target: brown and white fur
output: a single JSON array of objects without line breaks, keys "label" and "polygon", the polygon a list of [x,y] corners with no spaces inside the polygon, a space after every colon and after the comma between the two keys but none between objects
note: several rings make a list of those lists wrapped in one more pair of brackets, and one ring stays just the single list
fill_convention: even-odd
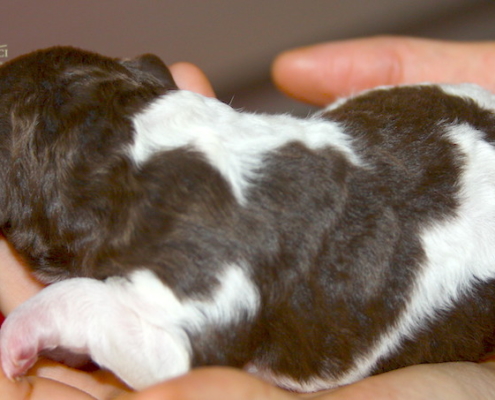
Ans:
[{"label": "brown and white fur", "polygon": [[60,348],[88,355],[101,366],[110,369],[131,386],[139,389],[203,365],[227,365],[243,368],[287,389],[312,392],[352,382],[366,376],[412,364],[458,360],[478,360],[493,350],[495,342],[495,96],[473,85],[426,85],[380,88],[340,101],[306,120],[286,115],[257,115],[239,112],[216,100],[178,89],[163,63],[151,54],[123,62],[73,48],[52,48],[23,56],[0,67],[0,226],[4,235],[40,279],[54,283],[10,314],[1,330],[1,360],[8,377],[22,375],[42,352]]}]

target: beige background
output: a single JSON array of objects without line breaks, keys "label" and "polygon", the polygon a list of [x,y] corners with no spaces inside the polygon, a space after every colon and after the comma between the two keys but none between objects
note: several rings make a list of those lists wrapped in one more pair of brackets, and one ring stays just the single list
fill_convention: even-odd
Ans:
[{"label": "beige background", "polygon": [[491,0],[250,0],[185,0],[179,1],[151,0],[0,0],[0,62],[35,49],[55,45],[73,45],[100,52],[112,56],[129,57],[146,52],[156,53],[168,63],[183,60],[195,62],[207,72],[222,99],[230,101],[235,94],[234,105],[252,109],[272,112],[289,111],[304,113],[306,109],[276,94],[268,81],[270,62],[277,53],[285,49],[321,41],[377,34],[408,34],[457,39],[495,39],[495,1]]}]

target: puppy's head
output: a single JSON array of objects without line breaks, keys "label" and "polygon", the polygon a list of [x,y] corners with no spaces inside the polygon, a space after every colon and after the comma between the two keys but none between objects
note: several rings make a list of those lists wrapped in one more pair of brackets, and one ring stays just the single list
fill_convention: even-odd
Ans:
[{"label": "puppy's head", "polygon": [[155,99],[168,91],[177,89],[169,70],[157,56],[147,55],[128,60],[113,59],[89,52],[69,47],[56,47],[38,51],[19,57],[0,67],[0,228],[8,238],[18,232],[16,239],[10,237],[20,247],[33,247],[34,241],[53,231],[60,232],[60,227],[54,229],[50,225],[54,219],[59,218],[62,209],[77,208],[77,204],[66,205],[68,191],[77,193],[71,197],[83,204],[98,197],[92,187],[98,182],[97,178],[121,162],[119,151],[133,140],[132,117]]},{"label": "puppy's head", "polygon": [[[78,122],[77,118],[90,108],[93,120],[99,116],[97,110],[103,110],[106,118],[115,114],[126,115],[140,109],[154,98],[168,90],[177,88],[168,69],[158,57],[149,54],[130,60],[121,60],[109,58],[93,53],[69,47],[56,47],[34,52],[15,59],[0,68],[0,112],[2,135],[9,134],[8,127],[16,128],[20,125],[34,125],[53,135],[71,120]],[[26,131],[15,129],[12,133],[21,135]]]},{"label": "puppy's head", "polygon": [[[2,161],[9,160],[20,151],[28,149],[33,152],[43,153],[43,147],[58,141],[74,132],[84,140],[101,140],[94,128],[105,121],[116,126],[123,126],[130,115],[139,111],[155,98],[169,90],[173,90],[177,88],[168,69],[158,57],[149,54],[130,60],[120,60],[69,47],[55,47],[38,51],[17,58],[0,67],[0,148]],[[92,132],[83,132],[89,128]]]}]

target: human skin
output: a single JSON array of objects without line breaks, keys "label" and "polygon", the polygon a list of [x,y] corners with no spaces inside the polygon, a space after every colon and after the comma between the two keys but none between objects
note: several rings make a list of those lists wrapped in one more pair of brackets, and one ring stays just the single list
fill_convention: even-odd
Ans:
[{"label": "human skin", "polygon": [[402,37],[376,37],[369,38],[326,43],[288,51],[279,55],[273,64],[272,72],[274,82],[282,91],[299,100],[322,107],[339,97],[347,96],[362,90],[382,85],[409,84],[425,82],[458,83],[470,82],[479,84],[495,92],[495,42],[455,42],[439,41]]},{"label": "human skin", "polygon": [[[280,390],[242,372],[226,368],[209,368],[199,369],[179,378],[160,384],[138,393],[130,393],[108,373],[101,371],[89,373],[74,370],[42,359],[30,373],[29,377],[13,383],[0,374],[0,398],[16,400],[100,399],[139,400],[295,400],[302,397],[324,400],[346,400],[393,399],[414,400],[425,399],[466,400],[495,398],[495,366],[493,362],[476,363],[450,363],[409,367],[372,377],[334,391],[302,396]],[[495,91],[495,42],[473,43],[444,42],[392,37],[379,37],[318,45],[285,52],[276,59],[273,66],[273,78],[279,88],[290,96],[317,105],[324,105],[337,98],[379,85],[424,82],[475,82]],[[41,289],[41,285],[32,278],[4,241],[0,245],[0,310],[6,313]],[[215,95],[209,83],[202,72],[190,64],[181,63],[170,67],[180,88],[196,91],[209,96]]]}]

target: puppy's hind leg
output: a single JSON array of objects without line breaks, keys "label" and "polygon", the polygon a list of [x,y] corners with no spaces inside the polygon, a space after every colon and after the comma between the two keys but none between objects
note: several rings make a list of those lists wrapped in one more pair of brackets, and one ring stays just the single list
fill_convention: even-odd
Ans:
[{"label": "puppy's hind leg", "polygon": [[[162,380],[176,376],[188,371],[190,362],[190,347],[188,337],[176,323],[175,318],[167,318],[167,308],[175,308],[173,304],[162,304],[159,310],[150,311],[150,299],[143,295],[142,282],[124,278],[110,278],[106,282],[85,278],[75,278],[54,283],[20,306],[9,315],[0,332],[0,350],[2,366],[9,379],[23,374],[35,363],[39,352],[63,348],[75,353],[87,354],[99,365],[112,371],[131,387],[142,388]],[[178,300],[150,273],[145,284],[155,285],[165,292],[172,303]]]}]

